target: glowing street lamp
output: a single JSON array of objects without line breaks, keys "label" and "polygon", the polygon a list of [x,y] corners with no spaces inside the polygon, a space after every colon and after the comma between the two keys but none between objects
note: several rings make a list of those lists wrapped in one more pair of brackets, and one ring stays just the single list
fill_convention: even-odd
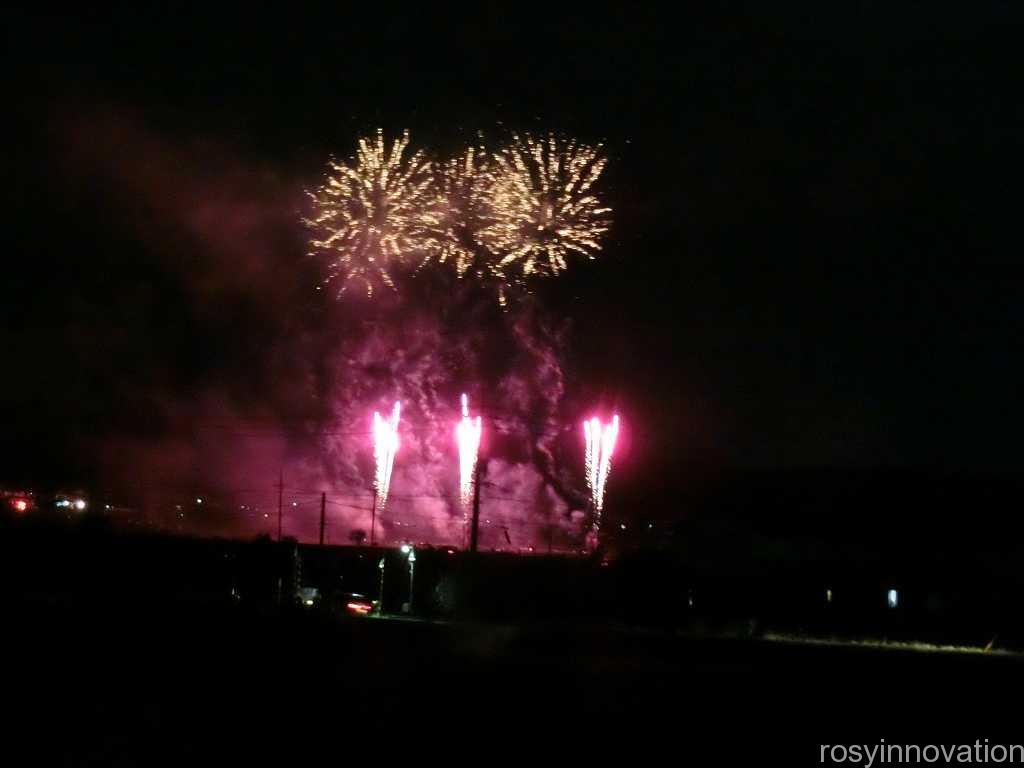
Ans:
[{"label": "glowing street lamp", "polygon": [[409,579],[409,589],[408,612],[411,614],[413,610],[414,588],[414,570],[416,558],[415,552],[412,547],[408,547]]},{"label": "glowing street lamp", "polygon": [[385,556],[381,556],[378,563],[379,577],[378,602],[378,611],[380,615],[383,615],[384,597],[384,586],[385,564]]}]

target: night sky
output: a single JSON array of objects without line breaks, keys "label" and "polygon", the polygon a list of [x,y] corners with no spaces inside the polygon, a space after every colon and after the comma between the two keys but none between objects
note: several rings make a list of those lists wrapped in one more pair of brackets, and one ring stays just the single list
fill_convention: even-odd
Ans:
[{"label": "night sky", "polygon": [[6,11],[8,71],[3,234],[3,482],[89,484],[104,480],[99,457],[117,446],[200,433],[195,401],[223,401],[235,416],[285,428],[316,413],[295,392],[338,331],[322,332],[340,310],[314,291],[318,266],[308,260],[298,212],[330,153],[347,156],[366,131],[410,129],[414,144],[445,153],[469,141],[477,131],[552,130],[603,143],[611,162],[601,190],[615,211],[614,228],[599,260],[578,263],[537,297],[549,314],[572,325],[567,371],[593,401],[618,405],[631,425],[628,452],[612,481],[619,492],[657,493],[682,478],[726,468],[879,467],[1016,470],[1022,457],[1020,158],[1022,138],[1020,12],[1008,4],[942,16],[927,5],[894,16],[884,3],[844,14],[814,6],[808,13],[640,11],[626,5],[612,16],[583,9],[557,17],[526,7],[447,17],[426,3],[413,12],[340,4],[326,15],[173,6],[52,16]]}]

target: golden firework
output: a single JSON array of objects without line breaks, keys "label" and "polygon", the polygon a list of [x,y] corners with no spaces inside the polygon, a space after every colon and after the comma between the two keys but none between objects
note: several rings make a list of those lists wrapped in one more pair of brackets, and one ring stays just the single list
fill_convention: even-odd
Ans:
[{"label": "golden firework", "polygon": [[450,262],[460,278],[474,265],[479,266],[479,257],[482,248],[479,237],[480,230],[489,223],[489,193],[494,179],[488,154],[483,147],[470,147],[459,156],[444,163],[439,168],[439,193],[443,212],[438,240],[439,245],[437,259],[440,263]]},{"label": "golden firework", "polygon": [[339,292],[344,292],[354,280],[365,284],[368,295],[372,295],[377,281],[394,289],[390,267],[429,257],[438,250],[437,232],[441,221],[440,203],[431,162],[422,150],[405,157],[409,141],[408,131],[392,142],[388,152],[382,129],[378,129],[375,139],[361,138],[353,165],[330,161],[324,183],[318,189],[307,193],[313,202],[314,214],[303,221],[312,231],[311,254],[326,257],[329,267],[328,280],[340,277],[342,282]]},{"label": "golden firework", "polygon": [[601,247],[600,242],[610,225],[611,208],[603,206],[591,189],[607,165],[600,146],[590,146],[550,135],[542,138],[513,136],[511,144],[494,154],[488,196],[490,220],[477,233],[478,242],[493,256],[492,268],[507,283],[520,283],[530,276],[555,276],[567,268],[569,255],[573,252],[591,259]]}]

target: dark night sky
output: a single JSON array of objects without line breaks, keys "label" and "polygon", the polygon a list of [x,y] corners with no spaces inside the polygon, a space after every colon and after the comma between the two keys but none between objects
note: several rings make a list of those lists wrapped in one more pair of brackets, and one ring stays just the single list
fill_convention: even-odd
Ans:
[{"label": "dark night sky", "polygon": [[684,466],[934,466],[1015,470],[1022,456],[1019,162],[1022,138],[1020,15],[1009,4],[939,16],[925,4],[897,16],[876,11],[754,14],[735,7],[712,14],[623,9],[611,16],[583,10],[553,19],[525,8],[441,19],[429,3],[408,14],[371,5],[359,15],[346,8],[326,15],[174,8],[47,16],[7,13],[9,76],[4,208],[3,384],[5,481],[71,476],[89,482],[95,469],[82,445],[123,434],[160,435],[169,403],[218,387],[259,414],[286,412],[287,392],[267,385],[296,363],[284,349],[318,311],[308,295],[314,280],[293,206],[331,151],[347,155],[361,131],[410,128],[415,143],[446,151],[479,130],[525,127],[605,141],[611,161],[605,191],[617,214],[611,239],[601,260],[580,266],[550,290],[550,308],[574,320],[573,370],[624,405],[645,436],[634,440],[631,483],[656,488]]}]

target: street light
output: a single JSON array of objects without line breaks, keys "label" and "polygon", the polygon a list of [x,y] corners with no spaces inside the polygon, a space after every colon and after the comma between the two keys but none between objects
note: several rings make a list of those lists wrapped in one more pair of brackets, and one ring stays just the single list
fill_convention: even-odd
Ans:
[{"label": "street light", "polygon": [[414,569],[416,558],[414,549],[410,546],[408,549],[409,575],[410,577],[409,598],[408,604],[409,608],[409,613],[412,614],[413,608],[413,599],[414,593],[413,589],[414,585]]}]

